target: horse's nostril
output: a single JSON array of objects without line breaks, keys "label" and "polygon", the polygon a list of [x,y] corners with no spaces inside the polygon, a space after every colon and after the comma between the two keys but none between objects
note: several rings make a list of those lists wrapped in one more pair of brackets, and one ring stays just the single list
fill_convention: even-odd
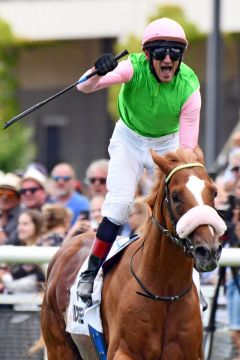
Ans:
[{"label": "horse's nostril", "polygon": [[210,257],[210,255],[211,255],[209,250],[205,247],[201,246],[203,247],[197,247],[195,250],[195,254],[198,258],[202,258],[206,259]]}]

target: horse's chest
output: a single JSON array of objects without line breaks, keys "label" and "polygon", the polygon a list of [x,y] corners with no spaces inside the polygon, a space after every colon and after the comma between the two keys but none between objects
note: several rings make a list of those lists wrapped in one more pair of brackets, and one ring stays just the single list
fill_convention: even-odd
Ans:
[{"label": "horse's chest", "polygon": [[[127,315],[126,320],[120,323],[126,324],[125,329],[124,344],[132,351],[133,359],[150,360],[199,360],[201,352],[201,327],[197,319],[190,319],[187,315],[184,322],[174,311],[165,312],[167,311],[157,312],[155,306],[155,311],[142,311],[137,314],[133,311]],[[123,340],[120,335],[123,331],[119,330],[119,339]]]}]

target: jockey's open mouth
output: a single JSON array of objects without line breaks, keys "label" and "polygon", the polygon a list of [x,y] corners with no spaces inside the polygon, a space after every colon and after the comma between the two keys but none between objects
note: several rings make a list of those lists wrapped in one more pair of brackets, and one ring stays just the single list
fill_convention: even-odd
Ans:
[{"label": "jockey's open mouth", "polygon": [[171,66],[161,66],[160,68],[163,73],[168,74],[170,73],[173,67]]},{"label": "jockey's open mouth", "polygon": [[171,61],[169,56],[167,56],[167,58],[162,61],[153,60],[156,73],[158,77],[161,82],[170,82],[173,77],[178,67],[178,65],[179,61]]}]

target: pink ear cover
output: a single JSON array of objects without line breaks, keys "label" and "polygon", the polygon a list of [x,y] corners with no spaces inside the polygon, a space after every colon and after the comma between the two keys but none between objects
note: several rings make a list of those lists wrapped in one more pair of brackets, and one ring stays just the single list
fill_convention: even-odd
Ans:
[{"label": "pink ear cover", "polygon": [[226,224],[218,214],[215,209],[207,205],[199,205],[192,208],[185,213],[179,220],[177,224],[176,229],[177,233],[180,238],[184,238],[194,231],[198,226],[203,225],[208,225],[212,227],[217,236],[220,236],[224,234],[227,228]]}]

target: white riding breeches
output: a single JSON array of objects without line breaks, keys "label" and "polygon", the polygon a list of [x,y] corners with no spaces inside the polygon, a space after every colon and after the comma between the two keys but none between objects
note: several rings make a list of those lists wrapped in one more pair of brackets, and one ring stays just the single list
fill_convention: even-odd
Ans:
[{"label": "white riding breeches", "polygon": [[107,180],[107,186],[108,192],[102,208],[102,215],[117,225],[121,225],[126,222],[134,202],[135,194],[138,182],[142,175],[145,167],[149,176],[154,176],[154,163],[151,156],[150,149],[155,150],[158,154],[163,155],[168,152],[175,151],[179,146],[179,133],[177,132],[158,138],[152,138],[144,137],[136,133],[129,128],[120,119],[116,125],[108,149],[110,157]]}]

